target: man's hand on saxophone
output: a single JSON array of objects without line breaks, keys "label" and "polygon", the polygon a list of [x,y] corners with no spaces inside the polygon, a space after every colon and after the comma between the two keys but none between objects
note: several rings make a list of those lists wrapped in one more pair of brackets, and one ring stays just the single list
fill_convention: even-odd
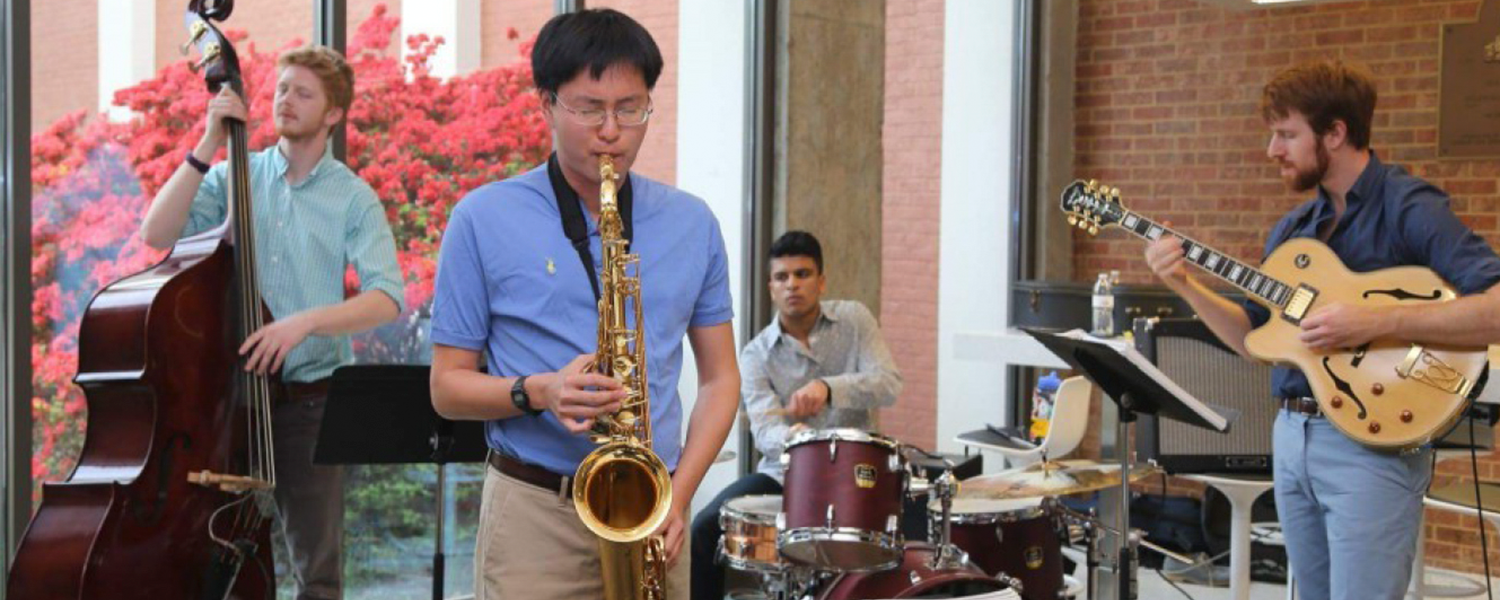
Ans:
[{"label": "man's hand on saxophone", "polygon": [[595,354],[584,354],[577,357],[557,373],[538,375],[541,393],[536,396],[539,408],[552,412],[563,426],[574,435],[589,432],[598,415],[612,413],[619,410],[627,392],[615,378],[584,370],[594,361]]},{"label": "man's hand on saxophone", "polygon": [[674,504],[663,524],[652,534],[663,538],[664,546],[668,568],[674,566],[681,554],[687,531],[687,512],[689,507],[685,504],[679,508],[677,498],[682,494],[674,494]]}]

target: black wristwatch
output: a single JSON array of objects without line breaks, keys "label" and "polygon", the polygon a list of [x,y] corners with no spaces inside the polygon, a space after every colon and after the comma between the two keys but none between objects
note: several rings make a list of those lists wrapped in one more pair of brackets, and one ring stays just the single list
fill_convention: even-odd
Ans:
[{"label": "black wristwatch", "polygon": [[531,404],[529,395],[525,388],[525,382],[529,376],[524,375],[517,378],[511,390],[511,399],[514,405],[525,414],[533,416],[539,415],[546,411],[535,409]]}]

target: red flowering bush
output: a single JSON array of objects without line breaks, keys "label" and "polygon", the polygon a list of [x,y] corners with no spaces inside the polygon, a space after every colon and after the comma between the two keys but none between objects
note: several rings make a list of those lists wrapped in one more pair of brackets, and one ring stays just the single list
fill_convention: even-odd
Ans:
[{"label": "red flowering bush", "polygon": [[[117,93],[114,101],[140,115],[125,124],[87,116],[83,111],[66,116],[33,137],[32,280],[34,288],[32,326],[34,448],[32,469],[35,482],[61,480],[70,472],[83,438],[85,404],[81,391],[70,382],[77,370],[77,326],[90,298],[101,287],[159,261],[166,254],[146,247],[138,235],[139,222],[152,198],[202,135],[204,109],[211,94],[185,61],[164,68],[155,78]],[[432,292],[436,255],[451,208],[464,193],[487,182],[503,179],[541,162],[550,151],[550,140],[533,87],[528,62],[521,61],[444,80],[430,76],[429,58],[444,41],[415,35],[406,42],[412,51],[403,61],[390,45],[399,22],[379,4],[350,41],[347,52],[356,76],[356,95],[347,126],[348,165],[372,186],[383,202],[396,239],[398,258],[406,283],[407,314],[396,323],[355,340],[361,361],[406,362],[419,360],[427,345],[422,326]],[[250,149],[268,148],[276,139],[270,115],[274,90],[276,52],[261,52],[240,33],[226,32],[236,43],[250,110]],[[346,282],[352,290],[358,283],[351,271]]]}]

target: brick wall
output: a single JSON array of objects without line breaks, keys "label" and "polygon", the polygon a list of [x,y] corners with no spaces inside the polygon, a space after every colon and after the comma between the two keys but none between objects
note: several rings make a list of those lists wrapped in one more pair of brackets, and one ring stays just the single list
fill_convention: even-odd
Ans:
[{"label": "brick wall", "polygon": [[63,115],[82,109],[94,110],[97,106],[98,70],[97,10],[89,3],[89,10],[78,10],[77,3],[59,2],[33,2],[31,8],[31,106],[31,127],[33,135],[38,134]]},{"label": "brick wall", "polygon": [[[586,0],[587,8],[612,8],[628,15],[642,24],[650,33],[659,47],[664,59],[664,68],[652,94],[654,111],[649,124],[650,130],[642,146],[633,170],[656,180],[669,184],[675,183],[676,166],[677,92],[678,63],[677,58],[678,36],[678,0]],[[724,118],[742,118],[737,113]]]},{"label": "brick wall", "polygon": [[939,177],[941,130],[944,1],[924,0],[907,2],[887,1],[883,146],[883,177],[881,322],[883,334],[905,379],[904,391],[895,406],[882,412],[882,429],[901,440],[927,448],[935,447],[937,402],[937,313],[939,209]]},{"label": "brick wall", "polygon": [[[543,26],[554,14],[554,3],[550,0],[485,0],[481,7],[481,64],[487,67],[507,64],[520,59],[518,47],[520,43],[533,39]],[[509,38],[507,31],[513,27],[519,35],[515,40]]]},{"label": "brick wall", "polygon": [[[1119,187],[1127,205],[1150,216],[1167,219],[1207,243],[1253,263],[1259,260],[1265,233],[1283,213],[1307,197],[1287,192],[1263,152],[1269,136],[1256,111],[1261,86],[1274,72],[1307,59],[1336,57],[1365,63],[1376,74],[1379,96],[1372,144],[1384,160],[1399,163],[1454,194],[1453,206],[1462,219],[1492,243],[1500,242],[1500,160],[1437,160],[1435,153],[1441,24],[1475,20],[1480,0],[1391,0],[1238,11],[1214,8],[1194,0],[1081,0],[1076,110],[1076,174]],[[1075,268],[1081,275],[1118,268],[1127,282],[1150,281],[1139,241],[1118,230],[1075,239]],[[1472,571],[1480,567],[1477,521],[1430,511],[1427,532],[1429,564]],[[1439,465],[1438,486],[1469,473],[1467,461],[1449,461]],[[1500,476],[1500,460],[1488,455],[1481,460],[1480,475],[1487,480]],[[1490,547],[1500,549],[1500,540],[1491,535]]]}]

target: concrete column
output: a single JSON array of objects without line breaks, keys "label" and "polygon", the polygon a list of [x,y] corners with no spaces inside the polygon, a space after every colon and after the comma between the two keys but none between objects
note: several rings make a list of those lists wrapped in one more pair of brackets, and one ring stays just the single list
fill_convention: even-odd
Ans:
[{"label": "concrete column", "polygon": [[411,53],[404,41],[409,36],[424,33],[432,37],[440,36],[445,40],[431,60],[432,75],[439,78],[447,78],[472,72],[481,66],[481,0],[425,0],[421,2],[403,2],[401,6],[401,45],[403,58]]},{"label": "concrete column", "polygon": [[937,445],[942,450],[957,451],[954,435],[989,423],[1002,423],[1008,381],[1002,358],[990,351],[991,340],[1006,330],[1012,230],[1009,216],[1016,199],[1011,197],[1013,177],[1012,113],[1015,107],[1015,10],[1014,3],[949,1],[945,8],[939,272]]},{"label": "concrete column", "polygon": [[154,76],[156,34],[155,17],[156,3],[152,0],[98,0],[98,110],[105,113],[110,120],[121,121],[131,118],[132,114],[127,108],[112,106],[115,93]]},{"label": "concrete column", "polygon": [[773,221],[776,234],[792,229],[807,229],[821,240],[829,282],[828,297],[863,301],[875,314],[880,314],[882,166],[881,138],[884,98],[885,0],[778,0],[775,147]]}]

